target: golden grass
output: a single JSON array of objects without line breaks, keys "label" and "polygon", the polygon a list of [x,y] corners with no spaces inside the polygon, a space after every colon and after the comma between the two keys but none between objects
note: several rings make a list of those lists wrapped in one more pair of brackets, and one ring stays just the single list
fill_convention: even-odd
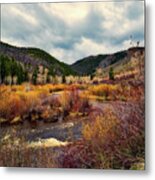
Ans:
[{"label": "golden grass", "polygon": [[94,85],[89,87],[88,90],[88,91],[94,95],[103,96],[105,96],[109,94],[110,93],[114,92],[118,89],[118,85],[103,84],[98,84],[100,85]]}]

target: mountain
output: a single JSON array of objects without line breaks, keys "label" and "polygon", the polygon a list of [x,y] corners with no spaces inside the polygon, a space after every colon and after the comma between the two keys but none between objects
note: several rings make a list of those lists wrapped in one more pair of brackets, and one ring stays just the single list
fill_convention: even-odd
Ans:
[{"label": "mountain", "polygon": [[11,59],[13,59],[16,61],[20,62],[29,72],[33,72],[35,68],[36,68],[41,65],[46,68],[49,69],[50,73],[54,75],[64,75],[75,74],[75,73],[70,66],[62,62],[61,62],[54,57],[49,54],[43,50],[36,48],[32,48],[18,47],[10,45],[6,43],[0,41],[0,55],[2,56],[6,56]]},{"label": "mountain", "polygon": [[107,69],[108,67],[115,66],[119,66],[123,63],[127,63],[136,52],[139,52],[144,51],[144,47],[132,47],[134,48],[130,48],[127,50],[122,51],[114,53],[115,54],[108,54],[102,55],[102,54],[94,56],[89,56],[77,61],[71,65],[72,69],[76,72],[81,75],[89,75],[95,73],[96,69],[99,68]]},{"label": "mountain", "polygon": [[[88,75],[95,74],[97,69],[103,69],[105,73],[109,72],[109,67],[114,67],[116,72],[117,71],[122,71],[124,67],[128,66],[129,68],[130,64],[129,63],[132,58],[135,54],[135,53],[144,52],[145,48],[143,47],[134,47],[130,48],[127,50],[125,50],[111,54],[101,54],[93,56],[86,57],[82,59],[77,61],[71,65],[68,65],[62,62],[61,62],[43,50],[36,48],[32,48],[18,47],[10,45],[0,41],[0,56],[4,56],[14,61],[7,60],[9,62],[10,66],[11,67],[5,66],[6,70],[13,66],[17,68],[15,69],[22,72],[22,68],[18,65],[20,65],[25,68],[24,69],[24,73],[31,73],[35,75],[37,70],[35,69],[37,68],[41,65],[49,70],[49,74],[53,76],[54,75],[59,75],[63,76],[70,75]],[[12,73],[5,74],[5,71],[4,73],[4,77]],[[19,73],[12,72],[16,75]],[[19,77],[21,76],[21,72],[18,76]],[[16,65],[14,62],[18,62]]]}]

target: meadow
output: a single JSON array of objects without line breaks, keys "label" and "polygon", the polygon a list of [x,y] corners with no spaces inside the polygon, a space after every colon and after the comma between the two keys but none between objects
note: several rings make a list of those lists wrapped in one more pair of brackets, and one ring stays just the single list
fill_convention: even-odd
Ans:
[{"label": "meadow", "polygon": [[0,139],[0,166],[31,167],[50,167],[73,168],[88,168],[111,169],[144,169],[145,153],[144,147],[145,141],[144,134],[145,130],[144,125],[144,81],[143,76],[137,78],[132,76],[127,77],[125,75],[121,80],[109,81],[96,83],[90,82],[86,83],[54,84],[34,85],[27,83],[20,85],[0,85],[0,122],[1,126]]}]

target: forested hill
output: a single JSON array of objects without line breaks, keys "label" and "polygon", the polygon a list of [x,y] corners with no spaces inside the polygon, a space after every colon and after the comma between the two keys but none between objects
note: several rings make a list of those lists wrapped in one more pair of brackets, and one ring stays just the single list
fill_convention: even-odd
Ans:
[{"label": "forested hill", "polygon": [[84,75],[88,75],[93,74],[96,70],[98,68],[102,68],[104,69],[112,65],[123,63],[125,61],[130,60],[132,55],[136,52],[142,52],[144,51],[144,47],[132,47],[134,48],[130,48],[127,50],[122,50],[124,51],[117,52],[113,54],[102,54],[94,56],[89,56],[77,61],[71,65],[72,69],[78,73],[79,74]]},{"label": "forested hill", "polygon": [[[6,63],[8,62],[11,66],[11,63],[15,64],[17,63],[19,67],[20,65],[24,68],[23,69],[29,72],[33,73],[36,68],[38,68],[40,65],[49,70],[49,74],[54,75],[64,75],[75,74],[73,70],[70,67],[70,66],[58,60],[57,59],[46,52],[40,49],[36,48],[32,48],[18,47],[10,45],[6,43],[0,41],[0,50],[1,62],[2,60],[2,59],[6,58]],[[9,66],[8,64],[7,70],[9,71]]]}]

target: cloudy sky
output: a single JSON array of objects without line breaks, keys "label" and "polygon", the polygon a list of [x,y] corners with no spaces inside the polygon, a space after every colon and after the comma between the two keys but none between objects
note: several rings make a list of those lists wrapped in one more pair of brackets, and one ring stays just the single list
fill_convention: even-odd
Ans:
[{"label": "cloudy sky", "polygon": [[126,1],[113,2],[97,2],[61,3],[51,3],[29,4],[1,4],[1,40],[8,43],[18,46],[38,47],[45,50],[58,59],[67,63],[70,64],[86,56],[116,52],[116,51],[129,48],[130,44],[130,37],[132,34],[133,42],[140,41],[140,45],[144,45],[144,1]]}]

